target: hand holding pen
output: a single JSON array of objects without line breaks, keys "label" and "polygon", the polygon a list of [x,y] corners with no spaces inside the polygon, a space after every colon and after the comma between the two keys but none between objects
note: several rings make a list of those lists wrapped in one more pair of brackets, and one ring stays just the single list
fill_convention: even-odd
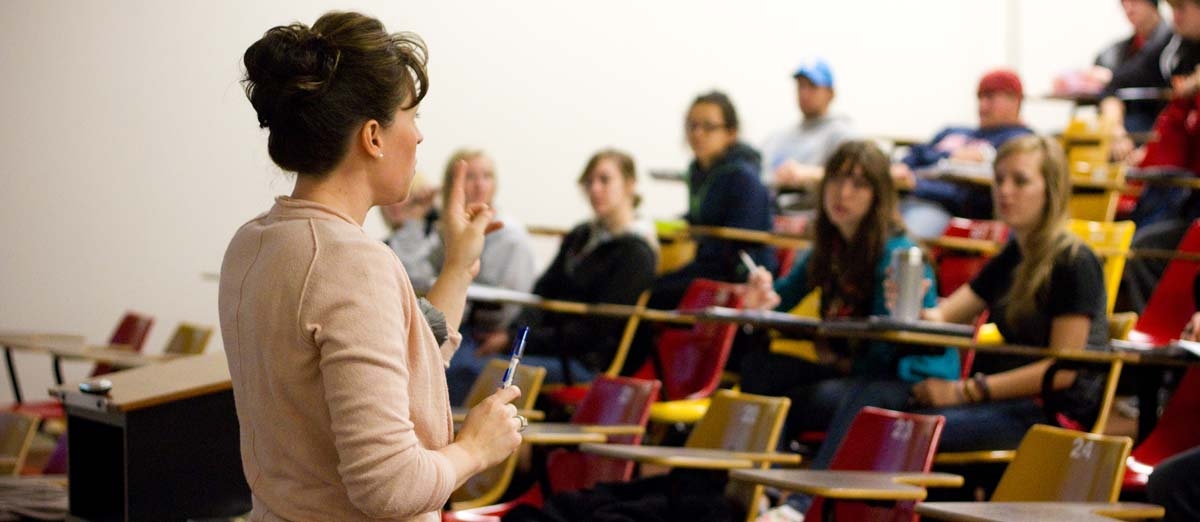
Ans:
[{"label": "hand holding pen", "polygon": [[768,270],[755,264],[752,259],[744,250],[739,250],[739,257],[748,270],[747,290],[743,298],[743,307],[747,309],[768,309],[776,307],[780,301],[780,297],[774,290],[772,276]]}]

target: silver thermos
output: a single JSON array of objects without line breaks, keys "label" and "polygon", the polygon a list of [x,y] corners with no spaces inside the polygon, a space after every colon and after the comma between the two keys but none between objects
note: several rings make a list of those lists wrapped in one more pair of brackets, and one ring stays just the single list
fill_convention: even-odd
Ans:
[{"label": "silver thermos", "polygon": [[905,322],[914,322],[919,319],[922,307],[922,288],[925,277],[925,270],[923,254],[919,247],[915,246],[897,250],[893,252],[892,267],[894,281],[898,291],[897,299],[892,312],[893,317]]}]

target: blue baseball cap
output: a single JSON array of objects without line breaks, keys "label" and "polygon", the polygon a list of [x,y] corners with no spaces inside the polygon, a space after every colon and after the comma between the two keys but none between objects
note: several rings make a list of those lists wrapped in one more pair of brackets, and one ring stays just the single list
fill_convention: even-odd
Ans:
[{"label": "blue baseball cap", "polygon": [[833,88],[834,83],[832,70],[827,61],[821,58],[814,58],[803,62],[799,65],[793,74],[793,78],[805,77],[817,87]]}]

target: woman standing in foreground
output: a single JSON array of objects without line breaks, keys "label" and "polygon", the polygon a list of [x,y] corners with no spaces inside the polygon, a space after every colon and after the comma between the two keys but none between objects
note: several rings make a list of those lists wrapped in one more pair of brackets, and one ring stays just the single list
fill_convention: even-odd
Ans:
[{"label": "woman standing in foreground", "polygon": [[292,197],[278,197],[273,208],[244,225],[231,240],[222,267],[219,299],[220,319],[241,431],[241,454],[253,501],[251,520],[435,520],[450,494],[469,477],[508,456],[520,444],[523,422],[510,402],[521,394],[515,387],[501,389],[473,410],[455,437],[443,370],[462,338],[458,333],[467,287],[474,274],[492,211],[484,205],[465,206],[462,187],[464,165],[459,165],[445,210],[443,232],[447,251],[443,268],[426,301],[417,299],[404,269],[390,248],[365,233],[361,226],[370,207],[405,200],[413,178],[416,146],[424,139],[415,124],[417,106],[428,90],[424,43],[412,33],[388,34],[380,21],[359,14],[334,12],[324,15],[310,28],[298,23],[271,29],[245,51],[245,88],[262,127],[269,128],[269,156],[283,169],[297,174]]}]

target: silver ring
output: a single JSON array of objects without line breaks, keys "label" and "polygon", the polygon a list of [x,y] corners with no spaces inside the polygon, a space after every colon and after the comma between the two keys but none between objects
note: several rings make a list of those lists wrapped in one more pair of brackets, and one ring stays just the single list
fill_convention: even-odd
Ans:
[{"label": "silver ring", "polygon": [[516,415],[515,418],[519,420],[520,426],[516,431],[521,432],[525,431],[528,426],[528,420],[522,415]]}]

